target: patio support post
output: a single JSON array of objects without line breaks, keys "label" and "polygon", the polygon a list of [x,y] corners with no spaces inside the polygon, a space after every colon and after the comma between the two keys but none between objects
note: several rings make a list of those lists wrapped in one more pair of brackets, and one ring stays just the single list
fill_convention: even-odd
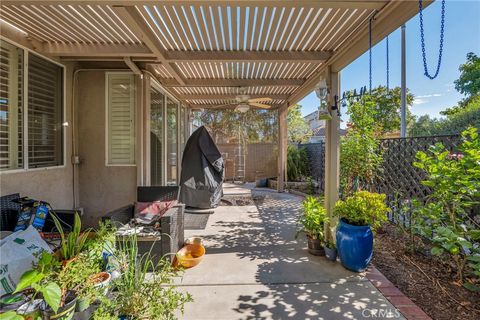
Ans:
[{"label": "patio support post", "polygon": [[283,192],[285,188],[286,172],[287,150],[287,121],[288,105],[284,105],[278,109],[278,166],[277,189],[278,192]]},{"label": "patio support post", "polygon": [[[330,223],[325,224],[325,235],[327,240],[334,242],[335,240],[335,231],[337,220],[333,215],[333,210],[335,203],[339,198],[339,194],[340,144],[340,118],[335,110],[332,110],[332,120],[326,121],[325,160],[325,205]],[[329,100],[329,105],[334,106],[336,97],[340,96],[340,72],[331,72],[329,67],[329,71],[327,77],[330,89]]]}]

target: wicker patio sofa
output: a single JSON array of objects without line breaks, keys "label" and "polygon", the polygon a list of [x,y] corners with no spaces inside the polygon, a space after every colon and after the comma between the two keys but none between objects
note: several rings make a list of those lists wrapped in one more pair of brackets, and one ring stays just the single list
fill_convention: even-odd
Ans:
[{"label": "wicker patio sofa", "polygon": [[21,206],[13,201],[20,198],[19,192],[14,194],[6,195],[0,197],[0,231],[13,231],[16,225],[18,218],[18,214]]},{"label": "wicker patio sofa", "polygon": [[[182,247],[184,240],[184,204],[176,204],[169,209],[160,219],[161,236],[160,239],[155,237],[138,237],[138,249],[140,254],[148,252],[151,250],[152,258],[156,261],[163,257],[167,257],[172,261],[176,252]],[[167,201],[178,200],[179,190],[179,186],[139,186],[137,189],[137,202]],[[101,219],[103,220],[109,220],[116,224],[127,224],[134,216],[134,203],[129,205],[119,208],[110,212]]]}]

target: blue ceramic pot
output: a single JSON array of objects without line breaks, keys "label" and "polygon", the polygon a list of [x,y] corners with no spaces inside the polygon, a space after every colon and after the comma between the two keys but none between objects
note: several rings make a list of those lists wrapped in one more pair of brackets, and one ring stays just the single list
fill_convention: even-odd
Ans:
[{"label": "blue ceramic pot", "polygon": [[360,272],[365,270],[372,259],[373,249],[373,235],[370,226],[355,226],[347,223],[342,219],[341,219],[336,232],[336,243],[339,257],[343,266],[348,269],[355,272]]}]

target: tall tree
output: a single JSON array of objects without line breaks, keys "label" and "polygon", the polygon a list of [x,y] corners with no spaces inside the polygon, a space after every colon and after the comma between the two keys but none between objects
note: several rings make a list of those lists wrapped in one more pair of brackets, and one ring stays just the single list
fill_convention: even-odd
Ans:
[{"label": "tall tree", "polygon": [[437,118],[431,118],[427,115],[419,117],[409,129],[409,136],[420,136],[443,135],[458,134],[470,127],[474,127],[480,130],[480,96],[476,97],[471,99],[467,105],[451,113],[447,114],[445,118],[435,119]]},{"label": "tall tree", "polygon": [[248,143],[263,142],[275,142],[277,135],[277,117],[275,111],[252,109],[244,113],[241,113],[232,109],[215,110],[211,109],[205,109],[200,115],[200,122],[206,126],[210,130],[213,140],[218,143],[223,140],[234,142],[239,140],[241,134],[241,139]]},{"label": "tall tree", "polygon": [[467,60],[464,64],[460,65],[459,70],[461,73],[459,78],[454,82],[456,90],[465,95],[467,100],[480,95],[480,58],[472,52],[467,54]]},{"label": "tall tree", "polygon": [[471,52],[467,54],[467,60],[464,64],[460,65],[459,70],[461,73],[458,79],[454,81],[455,89],[466,96],[463,100],[458,103],[458,105],[448,108],[440,113],[446,116],[452,115],[458,112],[460,112],[468,106],[471,101],[480,96],[480,57]]},{"label": "tall tree", "polygon": [[[372,92],[362,97],[347,99],[346,106],[350,108],[354,103],[367,101],[372,104],[372,110],[374,113],[371,118],[375,122],[376,130],[381,134],[392,132],[399,131],[401,119],[400,118],[401,88],[397,87],[389,89],[385,86],[380,86],[371,90]],[[413,121],[413,117],[409,108],[412,106],[414,97],[407,88],[407,124],[412,123]],[[347,97],[353,95],[353,91],[350,91],[345,93]]]},{"label": "tall tree", "polygon": [[309,125],[302,115],[301,112],[301,105],[297,104],[289,108],[287,116],[287,121],[288,141],[296,143],[303,143],[307,142],[312,135],[312,131]]},{"label": "tall tree", "polygon": [[458,67],[461,73],[458,79],[454,82],[456,90],[465,95],[465,99],[461,101],[455,106],[440,112],[445,117],[438,119],[427,116],[422,116],[417,119],[414,124],[409,127],[409,135],[416,136],[454,134],[458,134],[471,126],[480,129],[480,58],[472,53],[468,53],[466,62]]}]

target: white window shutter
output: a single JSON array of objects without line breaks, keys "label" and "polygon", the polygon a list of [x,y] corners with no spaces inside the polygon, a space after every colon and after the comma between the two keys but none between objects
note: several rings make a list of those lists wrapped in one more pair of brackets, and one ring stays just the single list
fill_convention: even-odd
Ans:
[{"label": "white window shutter", "polygon": [[34,54],[29,54],[28,81],[28,168],[35,168],[57,166],[63,165],[63,94],[63,68]]},{"label": "white window shutter", "polygon": [[23,168],[23,88],[23,50],[20,49],[0,39],[0,171],[6,170]]},{"label": "white window shutter", "polygon": [[108,165],[131,165],[135,164],[135,97],[134,76],[131,74],[115,73],[107,73],[107,133],[108,137],[107,146],[108,149],[107,160]]}]

